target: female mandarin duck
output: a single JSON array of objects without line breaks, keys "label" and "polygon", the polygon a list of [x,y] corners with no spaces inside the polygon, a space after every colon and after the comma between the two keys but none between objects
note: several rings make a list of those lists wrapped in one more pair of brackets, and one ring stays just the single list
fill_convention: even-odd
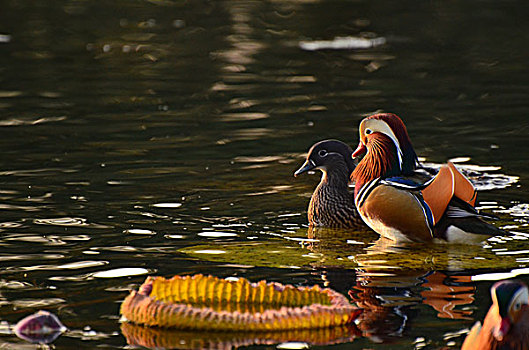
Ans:
[{"label": "female mandarin duck", "polygon": [[430,241],[434,239],[460,243],[480,242],[493,235],[504,234],[503,231],[481,220],[481,216],[474,208],[477,193],[469,180],[450,162],[442,167],[436,176],[423,184],[418,184],[414,180],[419,163],[403,122],[397,115],[384,113],[371,116],[362,120],[359,127],[360,139],[359,145],[353,153],[353,158],[365,154],[350,177],[355,183],[355,205],[364,222],[380,235],[395,241]]},{"label": "female mandarin duck", "polygon": [[529,292],[527,287],[523,282],[517,281],[499,281],[493,285],[491,289],[492,305],[487,314],[482,327],[479,321],[473,327],[463,343],[462,350],[516,349],[525,350],[529,349]]},{"label": "female mandarin duck", "polygon": [[310,226],[320,226],[340,228],[345,228],[365,226],[355,207],[352,194],[348,188],[349,178],[355,166],[352,156],[353,151],[349,146],[342,142],[337,140],[324,140],[313,145],[309,151],[305,162],[294,174],[295,177],[307,171],[316,169],[321,170],[323,174],[320,182],[313,194],[308,209],[308,218]]}]

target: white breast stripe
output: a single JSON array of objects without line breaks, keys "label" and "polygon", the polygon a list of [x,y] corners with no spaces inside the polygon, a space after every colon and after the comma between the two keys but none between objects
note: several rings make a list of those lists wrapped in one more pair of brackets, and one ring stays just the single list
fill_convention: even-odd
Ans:
[{"label": "white breast stripe", "polygon": [[417,201],[423,212],[427,227],[428,227],[430,234],[432,237],[433,239],[433,233],[432,228],[428,220],[427,210],[424,206],[422,202],[418,199],[416,195],[413,195],[413,198]]},{"label": "white breast stripe", "polygon": [[355,199],[355,204],[359,209],[363,202],[367,197],[371,191],[378,183],[380,179],[381,178],[377,178],[373,180],[372,180],[363,186],[360,190]]},{"label": "white breast stripe", "polygon": [[422,188],[422,185],[411,185],[394,181],[391,181],[386,179],[381,181],[381,184],[385,184],[398,188],[403,189],[418,190]]}]

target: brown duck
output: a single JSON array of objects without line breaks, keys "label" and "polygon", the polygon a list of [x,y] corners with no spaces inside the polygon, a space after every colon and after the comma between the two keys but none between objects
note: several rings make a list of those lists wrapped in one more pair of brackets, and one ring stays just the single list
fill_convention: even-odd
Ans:
[{"label": "brown duck", "polygon": [[462,350],[490,350],[494,349],[511,350],[525,350],[529,349],[529,292],[527,286],[521,281],[510,280],[495,283],[491,289],[492,304],[486,316],[482,327],[480,321],[474,325],[463,344]]},{"label": "brown duck", "polygon": [[365,227],[365,226],[356,209],[353,199],[353,195],[349,190],[348,185],[350,176],[355,167],[354,161],[352,157],[353,150],[346,144],[337,140],[325,140],[319,142],[312,146],[308,153],[305,163],[294,173],[294,177],[310,170],[320,170],[323,174],[320,183],[316,188],[311,198],[308,209],[308,218],[310,226],[317,226],[338,228]]}]

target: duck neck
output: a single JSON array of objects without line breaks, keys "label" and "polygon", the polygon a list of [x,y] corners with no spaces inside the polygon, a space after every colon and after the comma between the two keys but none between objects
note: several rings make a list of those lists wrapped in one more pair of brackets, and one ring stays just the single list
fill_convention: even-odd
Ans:
[{"label": "duck neck", "polygon": [[343,163],[343,166],[335,167],[322,171],[323,173],[322,178],[320,184],[326,186],[338,189],[347,191],[349,179],[349,172],[347,167],[345,163]]},{"label": "duck neck", "polygon": [[326,169],[322,169],[323,174],[321,178],[320,185],[340,190],[347,192],[348,188],[350,172],[346,163],[342,160],[334,162],[331,166],[326,167]]},{"label": "duck neck", "polygon": [[350,174],[344,162],[342,167],[333,167],[330,169],[322,169],[323,174],[321,180],[313,194],[309,207],[309,211],[314,210],[326,211],[326,209],[331,203],[334,208],[339,207],[353,207],[353,198],[348,188],[349,178]]},{"label": "duck neck", "polygon": [[383,134],[379,133],[373,133],[366,144],[368,151],[353,172],[351,178],[355,183],[355,196],[362,187],[367,183],[377,178],[383,178],[400,175],[402,174],[400,169],[396,146],[390,138]]}]

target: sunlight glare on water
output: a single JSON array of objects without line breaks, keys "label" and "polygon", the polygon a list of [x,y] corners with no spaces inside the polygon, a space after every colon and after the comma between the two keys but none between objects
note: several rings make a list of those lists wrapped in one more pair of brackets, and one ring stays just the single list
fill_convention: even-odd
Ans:
[{"label": "sunlight glare on water", "polygon": [[143,275],[149,273],[150,271],[146,269],[140,268],[121,268],[117,269],[114,269],[105,271],[101,271],[93,274],[93,277],[98,278],[115,278],[131,276]]}]

